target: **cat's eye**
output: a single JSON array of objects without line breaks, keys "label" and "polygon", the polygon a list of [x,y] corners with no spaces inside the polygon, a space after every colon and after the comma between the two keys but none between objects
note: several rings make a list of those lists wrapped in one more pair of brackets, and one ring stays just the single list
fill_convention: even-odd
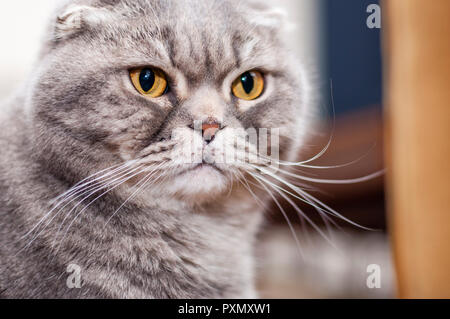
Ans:
[{"label": "cat's eye", "polygon": [[257,71],[248,71],[243,74],[234,81],[232,85],[232,91],[234,95],[238,98],[245,100],[254,100],[261,96],[263,92],[264,88],[264,78],[261,72]]},{"label": "cat's eye", "polygon": [[168,91],[168,84],[166,76],[163,71],[159,69],[150,67],[141,68],[133,69],[130,72],[131,81],[138,92],[145,96],[156,98],[160,97]]}]

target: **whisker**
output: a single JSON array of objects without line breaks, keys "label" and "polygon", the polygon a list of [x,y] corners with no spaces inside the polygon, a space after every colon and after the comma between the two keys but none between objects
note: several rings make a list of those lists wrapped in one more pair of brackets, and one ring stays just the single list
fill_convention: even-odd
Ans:
[{"label": "whisker", "polygon": [[272,184],[273,186],[290,195],[318,209],[325,213],[328,213],[343,220],[352,225],[365,230],[373,231],[375,230],[360,225],[354,222],[343,216],[334,210],[330,208],[321,202],[319,203],[322,207],[315,205],[301,197],[300,196],[305,196],[317,203],[318,200],[304,191],[292,184],[286,181],[280,177],[263,168],[256,168],[265,172],[269,176],[277,180],[283,184],[287,186],[298,194],[299,196],[292,193],[277,185],[268,181],[267,182]]},{"label": "whisker", "polygon": [[267,204],[266,204],[259,199],[253,191],[248,183],[249,183],[245,177],[242,173],[243,172],[238,171],[239,175],[243,178],[238,178],[238,182],[239,180],[245,189],[246,188],[255,200],[258,205],[266,211],[268,210]]},{"label": "whisker", "polygon": [[311,219],[305,214],[304,213],[292,200],[281,191],[278,188],[280,187],[275,187],[274,184],[268,181],[262,177],[252,173],[250,173],[253,177],[258,179],[267,183],[289,203],[296,211],[299,214],[304,218],[305,218],[308,223],[322,236],[334,247],[335,247],[333,243]]},{"label": "whisker", "polygon": [[307,198],[321,206],[335,216],[353,225],[368,231],[376,231],[378,230],[374,229],[362,226],[346,218],[340,214],[335,210],[330,207],[321,201],[309,194],[305,192],[303,192],[303,196],[307,197]]},{"label": "whisker", "polygon": [[[309,242],[308,230],[307,232],[305,221],[303,217],[303,213],[302,215],[299,214],[298,216],[300,221],[301,227],[302,230],[304,235],[307,239]],[[261,186],[251,182],[250,180],[249,183],[258,188],[262,189]],[[264,204],[264,209],[267,210],[267,205]],[[253,177],[254,179],[256,178],[254,177]]]},{"label": "whisker", "polygon": [[[96,187],[101,183],[97,182],[96,183],[96,184],[90,186],[86,189],[80,189],[74,193],[70,194],[70,196],[68,195],[61,200],[57,203],[54,206],[49,212],[47,212],[33,228],[20,238],[21,241],[33,233],[52,213],[66,201],[70,199],[74,196],[78,195],[82,192],[81,197],[82,196],[88,191]],[[77,196],[69,202],[64,205],[60,210],[64,209],[66,206],[81,196],[78,196]],[[108,178],[102,182],[105,182],[117,176],[113,176]],[[73,189],[69,189],[66,193],[74,191],[73,190]],[[129,170],[128,168],[125,172],[127,172]],[[49,226],[47,224],[45,227]],[[121,165],[121,167],[123,166],[125,165]],[[120,172],[120,173],[124,173],[124,172]],[[62,195],[58,196],[61,197]]]},{"label": "whisker", "polygon": [[[111,167],[100,171],[84,179],[76,184],[67,191],[63,193],[54,199],[52,202],[56,202],[59,199],[77,190],[94,182],[117,172],[129,166],[131,166],[137,161],[131,161],[124,163],[115,165]],[[108,172],[105,174],[92,180],[90,179],[101,174],[109,170],[114,169],[112,171]]]},{"label": "whisker", "polygon": [[322,151],[321,151],[316,155],[309,159],[298,163],[302,165],[310,163],[322,157],[327,151],[331,145],[333,139],[335,134],[336,126],[336,113],[334,97],[333,92],[333,84],[331,79],[330,82],[330,90],[331,102],[333,117],[333,121],[332,128],[328,142]]},{"label": "whisker", "polygon": [[[134,168],[131,172],[127,172],[127,173],[121,176],[117,177],[112,181],[105,185],[102,185],[93,190],[90,194],[85,197],[79,202],[75,205],[75,207],[71,209],[64,219],[61,225],[65,222],[66,218],[85,200],[97,192],[114,184],[118,181],[119,181],[126,176],[142,167],[144,165],[141,165],[136,168]],[[46,224],[30,241],[30,242],[21,249],[20,252],[25,249],[29,247],[36,239],[51,223],[63,210],[63,209],[78,198],[79,198],[85,195],[88,191],[86,191],[74,198],[68,203],[67,203],[61,208],[58,211]],[[136,173],[135,175],[131,176],[131,178],[137,175]],[[58,229],[58,233],[60,231],[61,227]]]},{"label": "whisker", "polygon": [[306,164],[308,164],[322,157],[328,150],[332,143],[335,134],[336,126],[336,114],[334,98],[333,93],[333,86],[332,81],[330,81],[331,99],[332,105],[333,119],[333,123],[332,128],[329,139],[327,143],[323,149],[318,153],[309,159],[307,160],[295,163],[290,163],[291,166],[302,166]]},{"label": "whisker", "polygon": [[88,188],[80,190],[65,200],[67,200],[73,197],[70,201],[65,204],[58,212],[57,214],[70,204],[81,197],[83,197],[88,193],[90,194],[82,199],[80,203],[81,203],[86,199],[93,195],[99,191],[112,185],[118,182],[123,178],[136,171],[143,167],[145,165],[139,165],[139,166],[132,168],[120,173],[120,175],[113,176],[105,180],[88,187]]},{"label": "whisker", "polygon": [[255,178],[256,182],[257,180],[267,192],[274,201],[284,217],[293,236],[297,246],[299,254],[301,259],[304,259],[304,253],[301,247],[300,242],[297,235],[294,227],[287,214],[277,199],[264,183],[263,183],[257,178]]},{"label": "whisker", "polygon": [[[101,198],[108,193],[130,180],[136,176],[140,175],[144,171],[140,171],[137,173],[133,174],[133,175],[122,180],[116,185],[104,192],[98,196],[93,200],[86,205],[72,220],[70,224],[69,224],[64,232],[64,233],[56,251],[56,253],[58,252],[69,230],[78,217],[100,198]],[[62,223],[57,233],[59,233],[60,230],[66,218],[65,218]],[[72,209],[66,216],[66,217],[70,215],[70,213],[75,209]],[[73,208],[76,208],[80,205],[78,205]],[[86,198],[81,201],[82,203]],[[89,198],[90,196],[86,197]]]},{"label": "whisker", "polygon": [[[332,179],[320,179],[307,177],[292,173],[284,170],[278,169],[278,171],[285,175],[298,179],[305,181],[321,184],[330,184],[341,185],[354,184],[366,182],[383,176],[387,171],[384,169],[369,175],[357,178],[351,179],[334,180]],[[258,166],[253,165],[254,168],[259,169]]]},{"label": "whisker", "polygon": [[306,165],[301,163],[303,162],[294,162],[279,160],[277,160],[274,158],[269,157],[261,155],[256,155],[262,158],[264,158],[263,159],[281,166],[294,167],[299,167],[303,168],[323,170],[332,169],[344,168],[358,163],[368,156],[373,149],[374,149],[376,145],[375,141],[370,148],[361,156],[356,159],[351,161],[347,163],[332,165],[321,166],[313,165]]},{"label": "whisker", "polygon": [[233,189],[234,182],[234,178],[236,178],[236,175],[232,173],[228,173],[228,174],[230,178],[230,183],[229,183],[230,185],[227,196],[229,198],[231,196]]},{"label": "whisker", "polygon": [[141,191],[146,185],[158,170],[162,167],[164,163],[162,163],[148,174],[140,181],[133,186],[134,187],[138,187],[138,189],[124,201],[121,205],[112,215],[106,222],[104,227],[106,227],[109,223],[123,207]]},{"label": "whisker", "polygon": [[306,177],[290,173],[285,171],[281,171],[282,173],[292,177],[311,182],[321,184],[327,184],[344,185],[361,183],[365,182],[381,177],[385,175],[386,171],[385,169],[379,171],[369,175],[357,178],[351,179],[334,180],[332,179],[319,179]]}]

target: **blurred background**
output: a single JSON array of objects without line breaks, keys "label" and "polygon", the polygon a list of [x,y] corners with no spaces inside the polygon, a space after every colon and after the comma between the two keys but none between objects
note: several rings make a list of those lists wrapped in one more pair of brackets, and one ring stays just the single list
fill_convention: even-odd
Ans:
[{"label": "blurred background", "polygon": [[[382,72],[380,29],[368,27],[367,22],[373,11],[368,12],[369,5],[380,5],[378,0],[293,0],[276,2],[285,6],[290,14],[290,19],[296,26],[287,37],[308,71],[312,73],[319,96],[316,107],[322,110],[322,123],[308,143],[308,149],[299,154],[299,160],[306,160],[318,153],[326,146],[331,136],[331,144],[324,156],[313,163],[318,166],[329,166],[347,163],[353,163],[343,168],[323,170],[301,169],[308,176],[327,179],[347,179],[364,176],[383,169]],[[332,245],[310,225],[301,226],[298,215],[288,203],[280,202],[296,228],[299,246],[295,240],[284,218],[274,203],[269,214],[271,221],[261,235],[260,256],[260,285],[263,296],[278,298],[391,298],[395,296],[394,276],[389,239],[387,234],[384,183],[382,177],[369,182],[350,185],[311,185],[316,189],[312,194],[352,221],[377,231],[367,231],[344,222],[337,221],[338,227],[326,225],[314,209],[299,201],[295,202],[313,222],[320,227],[333,244]],[[381,288],[369,289],[366,282],[369,275],[367,267],[373,264],[381,267]],[[300,258],[298,250],[302,251]]]},{"label": "blurred background", "polygon": [[[326,146],[331,136],[331,144],[324,156],[315,161],[313,165],[326,166],[353,163],[345,167],[323,170],[305,170],[304,174],[313,177],[331,179],[346,179],[364,176],[383,169],[382,77],[381,68],[380,29],[367,27],[368,9],[369,4],[377,4],[378,0],[269,0],[287,9],[289,19],[294,25],[286,38],[312,77],[319,97],[316,107],[321,110],[322,122],[308,142],[307,150],[299,154],[299,160],[306,160],[318,153]],[[386,231],[384,181],[380,178],[360,184],[332,186],[316,185],[312,194],[347,218],[361,225],[376,230],[370,231],[336,220],[337,226],[325,224],[313,209],[300,202],[296,203],[323,232],[324,236],[307,224],[302,225],[297,214],[287,202],[280,201],[296,231],[297,243],[286,221],[274,203],[267,213],[269,219],[259,237],[257,253],[258,284],[262,297],[271,298],[389,298],[394,296],[394,279],[389,241]],[[47,19],[58,0],[19,0],[0,3],[0,36],[3,41],[3,48],[0,52],[0,101],[5,99],[19,89],[22,82],[32,70]],[[380,267],[381,288],[372,289],[367,286],[368,266],[374,264]]]}]

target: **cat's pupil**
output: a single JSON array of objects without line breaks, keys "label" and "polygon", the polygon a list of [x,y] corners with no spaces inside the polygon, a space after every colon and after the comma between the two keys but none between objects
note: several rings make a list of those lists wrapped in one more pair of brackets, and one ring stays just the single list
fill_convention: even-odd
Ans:
[{"label": "cat's pupil", "polygon": [[143,91],[147,92],[154,86],[155,80],[155,76],[154,72],[150,69],[143,69],[140,74],[140,78],[139,79],[141,87]]},{"label": "cat's pupil", "polygon": [[247,72],[242,75],[241,80],[244,90],[247,94],[250,94],[252,91],[254,87],[254,81],[253,77],[250,72]]}]

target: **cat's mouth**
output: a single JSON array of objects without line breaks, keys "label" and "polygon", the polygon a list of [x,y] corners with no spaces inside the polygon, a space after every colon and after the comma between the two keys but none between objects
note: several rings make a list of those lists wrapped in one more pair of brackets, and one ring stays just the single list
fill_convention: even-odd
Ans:
[{"label": "cat's mouth", "polygon": [[208,163],[205,162],[201,163],[185,170],[180,173],[179,175],[183,175],[187,173],[198,172],[202,171],[213,170],[220,173],[220,174],[224,174],[223,170],[222,170],[216,165],[212,163]]}]

